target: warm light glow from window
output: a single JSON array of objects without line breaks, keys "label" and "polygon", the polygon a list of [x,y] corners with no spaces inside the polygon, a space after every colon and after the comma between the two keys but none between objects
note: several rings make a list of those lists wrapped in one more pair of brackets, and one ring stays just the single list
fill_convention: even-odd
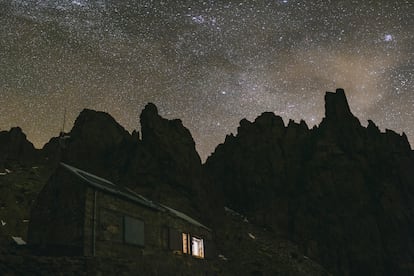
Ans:
[{"label": "warm light glow from window", "polygon": [[204,258],[204,248],[203,239],[194,237],[192,237],[192,248],[191,246],[192,251],[192,255],[197,257]]},{"label": "warm light glow from window", "polygon": [[189,234],[185,233],[182,233],[182,237],[183,251],[184,254],[190,254],[189,239]]}]

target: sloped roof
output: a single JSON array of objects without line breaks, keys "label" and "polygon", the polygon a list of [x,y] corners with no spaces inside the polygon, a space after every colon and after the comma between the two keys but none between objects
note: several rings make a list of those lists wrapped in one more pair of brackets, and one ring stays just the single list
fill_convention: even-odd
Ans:
[{"label": "sloped roof", "polygon": [[162,211],[163,209],[157,204],[156,204],[142,196],[137,194],[130,190],[116,185],[110,181],[87,172],[69,165],[62,162],[61,161],[61,165],[68,170],[83,180],[89,185],[100,190],[108,192],[112,194],[117,195],[123,198],[125,198],[150,208]]},{"label": "sloped roof", "polygon": [[199,227],[201,227],[211,232],[211,229],[205,226],[196,220],[181,212],[170,207],[154,202],[135,192],[128,188],[119,186],[106,179],[97,176],[77,168],[61,162],[60,164],[66,169],[75,175],[80,178],[87,184],[95,188],[132,201],[139,204],[150,208],[155,210],[160,211],[166,212]]},{"label": "sloped roof", "polygon": [[167,209],[167,211],[168,211],[174,215],[195,225],[207,229],[205,230],[211,231],[211,229],[209,228],[197,221],[185,214],[179,211],[167,206],[160,204],[163,207]]}]

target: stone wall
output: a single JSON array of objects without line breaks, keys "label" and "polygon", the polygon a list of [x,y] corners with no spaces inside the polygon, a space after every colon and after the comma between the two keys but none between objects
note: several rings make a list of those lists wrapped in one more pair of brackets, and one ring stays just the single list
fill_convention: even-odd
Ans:
[{"label": "stone wall", "polygon": [[[122,257],[126,257],[157,254],[170,251],[168,245],[168,231],[173,228],[179,232],[189,233],[202,238],[211,245],[212,236],[210,232],[166,212],[158,211],[108,193],[97,191],[96,201],[95,252],[95,256]],[[84,243],[85,247],[84,254],[88,256],[93,255],[93,242],[94,190],[89,187],[86,192],[85,213]],[[129,244],[124,241],[123,232],[123,217],[126,216],[140,220],[144,222],[144,232],[145,242],[144,246]]]},{"label": "stone wall", "polygon": [[59,168],[40,193],[32,209],[29,226],[28,237],[29,244],[43,253],[55,255],[78,255],[82,253],[83,239],[83,225],[84,209],[83,207],[85,187],[76,177],[74,177],[64,169]]}]

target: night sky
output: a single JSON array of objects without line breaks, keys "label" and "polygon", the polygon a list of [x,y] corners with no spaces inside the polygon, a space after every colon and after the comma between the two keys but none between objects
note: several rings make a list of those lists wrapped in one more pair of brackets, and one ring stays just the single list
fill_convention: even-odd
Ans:
[{"label": "night sky", "polygon": [[194,1],[76,0],[70,1],[0,0],[0,130],[7,130],[13,126],[20,126],[37,148],[61,131],[65,107],[67,111],[66,131],[70,130],[76,117],[84,107],[108,112],[128,130],[139,129],[139,115],[147,102],[155,102],[161,115],[169,119],[180,118],[193,135],[203,160],[224,140],[226,134],[235,133],[240,120],[244,118],[252,120],[265,111],[272,111],[285,119],[305,120],[310,127],[319,123],[324,115],[324,93],[340,87],[344,88],[354,114],[366,125],[366,119],[372,119],[383,130],[387,127],[400,133],[405,132],[413,146],[414,137],[414,0],[343,1],[339,0],[207,1]]}]

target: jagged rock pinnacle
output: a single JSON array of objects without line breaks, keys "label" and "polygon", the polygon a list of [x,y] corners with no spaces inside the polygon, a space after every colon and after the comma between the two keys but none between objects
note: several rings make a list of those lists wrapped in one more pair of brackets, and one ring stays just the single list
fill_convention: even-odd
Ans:
[{"label": "jagged rock pinnacle", "polygon": [[351,116],[353,116],[349,106],[348,103],[347,99],[345,95],[344,89],[340,88],[338,88],[335,93],[333,92],[327,92],[325,96],[325,117],[328,119],[334,119],[345,118]]},{"label": "jagged rock pinnacle", "polygon": [[154,104],[150,102],[150,103],[147,104],[142,112],[142,116],[145,115],[158,115],[158,110],[155,104]]}]

